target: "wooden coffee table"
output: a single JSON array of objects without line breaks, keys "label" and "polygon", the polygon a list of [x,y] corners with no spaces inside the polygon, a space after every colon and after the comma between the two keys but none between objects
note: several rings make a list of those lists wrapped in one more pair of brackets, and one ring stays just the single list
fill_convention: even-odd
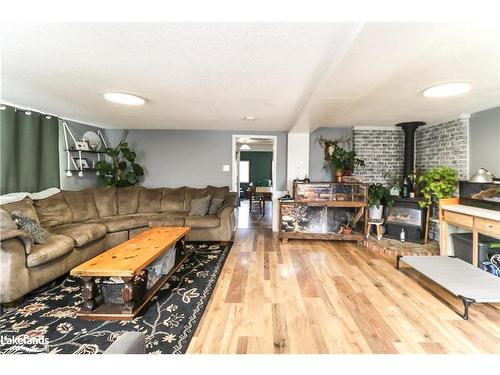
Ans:
[{"label": "wooden coffee table", "polygon": [[[143,298],[134,303],[132,281],[135,275],[139,274],[144,268],[156,259],[164,254],[175,245],[179,252],[183,250],[184,244],[183,238],[190,231],[190,227],[154,227],[119,245],[95,257],[71,270],[70,275],[81,277],[84,282],[82,297],[84,301],[79,317],[90,320],[132,320],[165,283],[187,258],[188,254],[179,259],[171,270],[160,278],[145,294]],[[125,283],[122,295],[124,304],[114,304],[102,303],[101,298],[97,292],[95,277],[121,277]]]}]

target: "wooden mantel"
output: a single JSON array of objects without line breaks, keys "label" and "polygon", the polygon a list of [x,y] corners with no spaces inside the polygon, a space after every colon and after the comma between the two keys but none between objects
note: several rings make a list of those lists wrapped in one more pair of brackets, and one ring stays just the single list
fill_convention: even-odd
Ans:
[{"label": "wooden mantel", "polygon": [[479,233],[500,239],[500,212],[486,209],[463,205],[459,205],[459,198],[449,198],[447,199],[441,199],[439,203],[440,235],[440,255],[445,256],[454,255],[453,243],[450,239],[451,233],[457,233],[471,231],[473,236],[473,242],[472,257],[474,265],[478,266],[478,245]]}]

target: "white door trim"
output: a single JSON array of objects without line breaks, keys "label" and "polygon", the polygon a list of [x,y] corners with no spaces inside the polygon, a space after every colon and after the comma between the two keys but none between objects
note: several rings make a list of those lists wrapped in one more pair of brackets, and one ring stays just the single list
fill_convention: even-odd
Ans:
[{"label": "white door trim", "polygon": [[238,192],[237,187],[237,177],[238,173],[237,168],[238,168],[237,159],[237,138],[252,138],[272,140],[273,141],[273,145],[272,149],[273,153],[272,166],[272,170],[273,192],[276,191],[276,186],[277,180],[276,176],[277,166],[277,135],[259,135],[251,134],[253,135],[237,134],[232,134],[232,154],[231,158],[232,162],[232,191]]}]

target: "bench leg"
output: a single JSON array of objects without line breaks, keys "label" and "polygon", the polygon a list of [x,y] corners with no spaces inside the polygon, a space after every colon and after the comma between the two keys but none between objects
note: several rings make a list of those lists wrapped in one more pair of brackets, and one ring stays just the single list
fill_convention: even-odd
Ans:
[{"label": "bench leg", "polygon": [[462,301],[464,305],[464,313],[462,317],[464,320],[468,320],[468,310],[470,305],[476,302],[474,299],[469,298],[462,296],[458,296]]},{"label": "bench leg", "polygon": [[396,260],[396,269],[399,270],[400,268],[400,260],[403,256],[401,255],[397,255]]}]

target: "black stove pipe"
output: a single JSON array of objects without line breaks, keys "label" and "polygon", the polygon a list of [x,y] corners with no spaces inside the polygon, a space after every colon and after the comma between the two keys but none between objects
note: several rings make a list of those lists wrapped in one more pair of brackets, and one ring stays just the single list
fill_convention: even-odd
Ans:
[{"label": "black stove pipe", "polygon": [[414,158],[415,154],[414,145],[414,136],[416,129],[420,126],[425,125],[425,122],[402,122],[395,125],[401,127],[404,132],[405,137],[404,150],[403,176],[403,179],[408,177],[412,173],[414,169]]}]

